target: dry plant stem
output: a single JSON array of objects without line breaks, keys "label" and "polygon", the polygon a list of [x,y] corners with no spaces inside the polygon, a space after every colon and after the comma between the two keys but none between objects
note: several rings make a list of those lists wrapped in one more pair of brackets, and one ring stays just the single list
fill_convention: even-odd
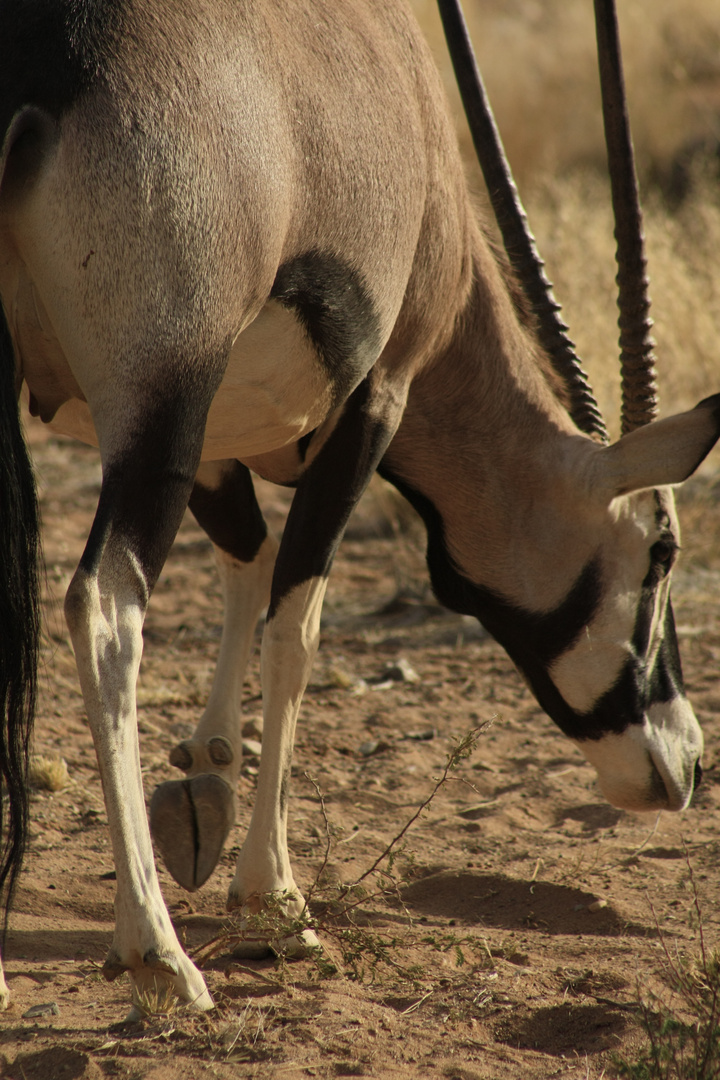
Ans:
[{"label": "dry plant stem", "polygon": [[330,823],[323,794],[316,779],[307,772],[304,773],[305,777],[313,786],[317,795],[325,828],[326,838],[325,850],[322,863],[309,889],[305,902],[306,909],[310,901],[317,888],[328,865],[332,839]]},{"label": "dry plant stem", "polygon": [[431,792],[421,804],[399,832],[390,842],[374,862],[353,884],[346,886],[341,894],[341,898],[378,870],[379,867],[397,846],[422,813],[433,800],[441,788],[451,779],[449,775],[462,759],[470,755],[474,749],[480,736],[487,730],[490,724],[485,723],[471,730],[457,745],[449,755],[442,774],[437,780]]},{"label": "dry plant stem", "polygon": [[[352,884],[340,886],[339,896],[336,901],[342,903],[349,894],[371,875],[378,874],[393,888],[411,923],[413,921],[404,906],[396,881],[391,873],[381,868],[381,864],[390,857],[408,831],[446,783],[453,779],[463,779],[449,776],[460,762],[472,753],[481,734],[487,730],[492,722],[487,722],[472,729],[460,740],[449,754],[441,776],[436,781],[430,793],[366,871]],[[322,863],[308,892],[303,912],[298,920],[331,933],[336,932],[333,928],[327,926],[319,927],[316,921],[311,918],[309,911],[309,901],[321,886],[322,876],[328,865],[332,842],[332,831],[323,794],[316,779],[306,772],[306,777],[313,786],[317,794],[325,827],[326,841]],[[241,940],[242,934],[229,928],[195,950],[192,955],[196,963],[203,965],[226,949],[231,942]],[[352,910],[370,900],[387,894],[389,885],[383,884],[376,891],[343,905],[339,913],[348,918],[351,927],[359,932],[363,932],[349,917]],[[383,961],[406,976],[408,971],[393,960],[386,952],[386,948],[396,948],[400,943],[395,940],[383,943]]]},{"label": "dry plant stem", "polygon": [[[720,1029],[720,986],[718,982],[718,959],[714,953],[709,956],[705,940],[703,917],[694,874],[687,846],[683,843],[686,865],[692,892],[692,904],[697,915],[701,960],[694,968],[686,964],[679,955],[672,957],[652,901],[648,895],[648,901],[665,959],[672,994],[681,1001],[684,1010],[695,1013],[694,1023],[680,1025],[687,1033],[676,1041],[672,1036],[665,1042],[665,1025],[656,1030],[654,1013],[649,1002],[640,1000],[645,1029],[649,1037],[652,1062],[642,1062],[656,1067],[664,1065],[663,1078],[667,1080],[672,1076],[709,1080],[718,1076],[718,1053],[717,1034]],[[657,1001],[668,1020],[672,1015],[661,999]],[[655,1077],[661,1075],[655,1071],[651,1075]]]},{"label": "dry plant stem", "polygon": [[633,850],[627,858],[631,859],[637,856],[649,843],[651,841],[657,830],[660,822],[662,811],[659,810],[653,828],[645,839],[637,848]]},{"label": "dry plant stem", "polygon": [[[684,854],[693,896],[693,903],[698,919],[698,930],[702,960],[703,971],[707,973],[707,960],[704,936],[704,927],[702,913],[699,903],[697,888],[687,846],[683,842]],[[682,976],[677,964],[670,955],[667,945],[665,936],[661,928],[659,920],[651,898],[648,895],[648,902],[663,951],[673,977],[678,982],[682,982]]]},{"label": "dry plant stem", "polygon": [[683,839],[683,845],[684,855],[693,894],[693,903],[698,919],[698,930],[700,942],[703,970],[706,974],[708,969],[705,943],[703,917],[699,902],[698,892],[690,857],[686,842]]}]

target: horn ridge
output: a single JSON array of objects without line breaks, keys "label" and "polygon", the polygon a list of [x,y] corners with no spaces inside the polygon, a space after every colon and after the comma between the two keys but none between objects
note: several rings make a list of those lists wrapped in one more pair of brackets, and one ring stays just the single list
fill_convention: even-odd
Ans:
[{"label": "horn ridge", "polygon": [[563,380],[570,395],[570,416],[581,431],[607,442],[607,432],[598,406],[560,313],[561,308],[554,295],[513,179],[475,56],[459,0],[437,0],[452,63],[476,152],[508,257],[537,319],[540,342],[549,355],[553,366]]},{"label": "horn ridge", "polygon": [[615,227],[619,319],[618,317],[622,392],[622,434],[626,433],[653,420],[657,415],[658,401],[653,340],[650,333],[653,324],[649,317],[650,301],[638,184],[628,115],[615,0],[594,0],[596,31],[604,123]]}]

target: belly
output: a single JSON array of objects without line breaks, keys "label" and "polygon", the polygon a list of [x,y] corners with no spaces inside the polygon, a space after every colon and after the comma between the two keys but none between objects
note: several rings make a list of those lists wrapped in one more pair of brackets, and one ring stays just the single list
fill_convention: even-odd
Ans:
[{"label": "belly", "polygon": [[242,459],[268,453],[292,443],[321,424],[333,406],[332,385],[318,358],[316,350],[292,311],[274,301],[269,301],[254,322],[240,334],[233,345],[224,378],[209,411],[202,460],[232,457]]},{"label": "belly", "polygon": [[[267,454],[294,443],[305,434],[319,426],[333,408],[333,387],[313,345],[291,309],[271,300],[265,306],[257,318],[233,342],[223,380],[209,411],[201,460],[235,458],[241,460]],[[71,398],[58,408],[50,423],[52,429],[90,444],[98,445],[90,410],[86,402]]]}]

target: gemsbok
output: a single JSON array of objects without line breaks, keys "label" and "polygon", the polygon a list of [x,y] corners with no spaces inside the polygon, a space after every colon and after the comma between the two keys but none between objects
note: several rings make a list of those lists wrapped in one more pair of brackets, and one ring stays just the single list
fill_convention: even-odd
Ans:
[{"label": "gemsbok", "polygon": [[[618,230],[625,434],[612,446],[571,347],[514,196],[451,1],[440,3],[512,266],[492,248],[471,204],[439,76],[405,0],[0,0],[0,387],[0,466],[3,857],[0,880],[10,898],[23,851],[27,814],[26,773],[38,650],[37,516],[33,478],[18,419],[18,391],[26,382],[32,414],[101,450],[103,480],[95,520],[64,604],[105,795],[117,876],[116,927],[104,974],[130,973],[134,995],[159,984],[201,1010],[213,1005],[202,976],[179,945],[158,886],[140,773],[135,696],[145,609],[187,504],[214,543],[225,595],[225,619],[215,683],[194,737],[171,752],[187,777],[158,787],[150,809],[156,841],[177,881],[193,890],[211,874],[232,820],[241,753],[238,726],[243,673],[257,616],[268,606],[262,645],[264,743],[255,808],[230,890],[229,906],[255,912],[275,893],[295,918],[305,911],[288,858],[286,826],[293,729],[317,645],[327,575],[349,516],[375,470],[394,483],[426,521],[431,582],[443,604],[477,616],[506,649],[549,715],[593,763],[607,799],[624,808],[684,808],[700,776],[702,734],[684,692],[669,595],[670,572],[679,544],[671,486],[691,475],[720,435],[720,395],[681,415],[656,422],[639,219],[622,95],[612,2],[595,0]],[[296,490],[280,544],[267,533],[248,470]],[[310,928],[282,944],[298,952],[317,943]],[[246,942],[247,955],[269,948],[257,937]]]}]

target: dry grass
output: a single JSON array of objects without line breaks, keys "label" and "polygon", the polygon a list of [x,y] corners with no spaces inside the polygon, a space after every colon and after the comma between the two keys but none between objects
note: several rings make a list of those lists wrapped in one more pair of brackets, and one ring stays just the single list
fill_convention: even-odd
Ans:
[{"label": "dry grass", "polygon": [[39,755],[33,755],[30,760],[28,777],[30,786],[37,790],[46,790],[52,792],[59,792],[66,788],[70,781],[67,763],[64,759],[58,756],[50,757]]},{"label": "dry grass", "polygon": [[[720,192],[701,190],[674,215],[669,215],[657,193],[647,200],[645,217],[661,398],[662,414],[693,407],[702,397],[720,390]],[[551,181],[531,199],[528,212],[571,329],[612,434],[619,433],[619,382],[613,226],[606,180],[586,170],[564,179]]]},{"label": "dry grass", "polygon": [[[602,164],[604,157],[595,51],[592,0],[463,0],[468,23],[513,167],[523,188],[547,172],[560,173],[581,164]],[[666,162],[687,139],[720,134],[720,8],[714,0],[624,0],[618,5],[627,83],[636,144],[642,173],[653,163]],[[446,53],[435,0],[412,0],[413,7],[428,37],[454,103],[458,102],[450,63]]]},{"label": "dry grass", "polygon": [[[599,100],[591,0],[464,0],[464,7],[507,151],[550,274],[612,434],[618,434],[619,416],[614,248]],[[642,185],[646,193],[645,217],[663,414],[685,408],[720,388],[720,188],[717,172],[695,187],[691,199],[671,214],[658,186],[678,151],[694,139],[720,139],[720,4],[708,0],[623,0],[619,13],[632,124]],[[459,132],[472,184],[481,187],[438,18],[436,0],[413,0],[413,6],[429,39],[456,110]]]}]

